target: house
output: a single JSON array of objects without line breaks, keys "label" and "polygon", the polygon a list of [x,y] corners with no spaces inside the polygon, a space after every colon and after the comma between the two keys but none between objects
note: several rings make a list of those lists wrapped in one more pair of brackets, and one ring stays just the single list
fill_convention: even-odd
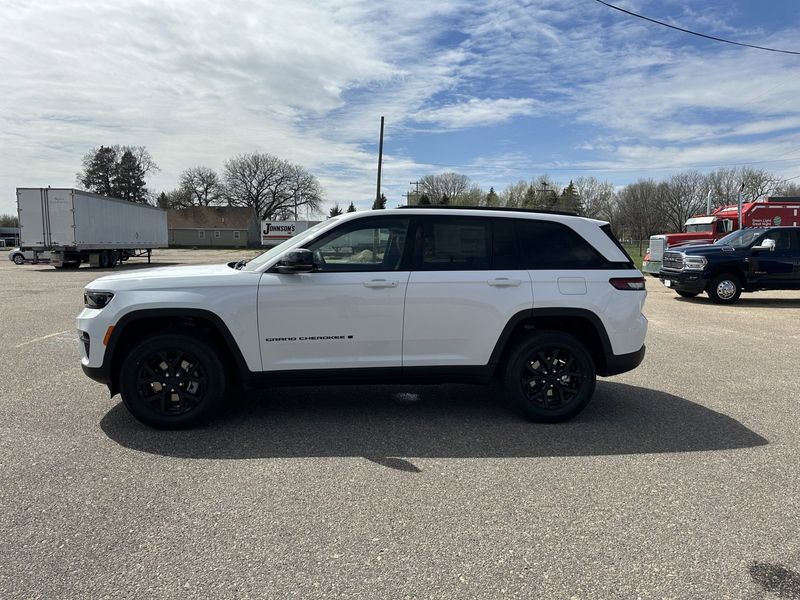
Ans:
[{"label": "house", "polygon": [[19,241],[20,233],[18,227],[0,227],[0,240],[2,240],[2,244],[0,246],[5,247],[19,246]]},{"label": "house", "polygon": [[168,231],[170,247],[249,247],[260,246],[260,236],[259,223],[253,219],[253,210],[246,207],[215,206],[199,207],[201,206],[167,210]]}]

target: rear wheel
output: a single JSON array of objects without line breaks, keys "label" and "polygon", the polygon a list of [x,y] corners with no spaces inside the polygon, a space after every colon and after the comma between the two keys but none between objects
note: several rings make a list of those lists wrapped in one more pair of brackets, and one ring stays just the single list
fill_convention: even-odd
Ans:
[{"label": "rear wheel", "polygon": [[507,399],[528,419],[538,422],[559,422],[574,417],[587,405],[595,389],[596,377],[594,362],[585,347],[573,336],[557,332],[542,332],[520,342],[511,355],[506,365],[504,386]]},{"label": "rear wheel", "polygon": [[700,292],[692,292],[682,291],[676,290],[677,294],[682,297],[688,298],[692,298],[696,297],[699,293]]},{"label": "rear wheel", "polygon": [[195,426],[209,419],[219,408],[225,393],[225,371],[221,360],[211,347],[196,338],[179,334],[165,334],[146,339],[130,350],[119,369],[119,387],[124,404],[137,420],[157,429],[183,429]]},{"label": "rear wheel", "polygon": [[712,301],[719,304],[732,304],[739,298],[742,292],[742,287],[740,281],[736,276],[728,274],[722,274],[713,279],[707,288],[707,292]]}]

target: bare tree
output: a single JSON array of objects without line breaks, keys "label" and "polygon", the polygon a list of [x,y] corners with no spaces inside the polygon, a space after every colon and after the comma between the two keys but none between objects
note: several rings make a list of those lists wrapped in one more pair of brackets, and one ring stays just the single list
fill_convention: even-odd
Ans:
[{"label": "bare tree", "polygon": [[188,196],[191,205],[202,206],[207,206],[219,203],[223,196],[223,185],[216,172],[208,167],[198,166],[185,170],[180,177],[180,189],[185,191]]},{"label": "bare tree", "polygon": [[455,203],[459,202],[459,197],[470,189],[470,179],[465,175],[453,172],[449,172],[436,175],[426,175],[420,179],[420,188],[423,194],[427,195],[433,204],[441,204],[446,197],[448,203]]},{"label": "bare tree", "polygon": [[626,235],[635,240],[647,240],[652,234],[663,233],[665,225],[664,218],[664,206],[668,199],[668,187],[666,183],[658,183],[651,179],[646,180],[640,180],[623,188],[617,195],[618,225]]},{"label": "bare tree", "polygon": [[687,219],[694,215],[706,212],[706,200],[709,189],[709,179],[697,171],[691,170],[673,175],[667,183],[664,207],[665,223],[670,231],[675,232],[683,231]]},{"label": "bare tree", "polygon": [[592,218],[607,220],[613,212],[614,192],[614,185],[607,181],[601,181],[594,177],[591,176],[587,177],[580,177],[574,180],[574,185],[582,201],[585,216]]},{"label": "bare tree", "polygon": [[288,163],[272,155],[260,153],[238,155],[226,162],[224,176],[227,196],[231,205],[246,206],[253,208],[255,219],[269,219],[277,216],[284,217],[293,214],[295,206],[304,206],[315,212],[319,210],[322,199],[322,191],[317,179],[302,167]]},{"label": "bare tree", "polygon": [[500,195],[500,201],[502,206],[513,208],[523,207],[526,194],[531,186],[527,181],[521,180],[516,183],[510,185],[503,190]]}]

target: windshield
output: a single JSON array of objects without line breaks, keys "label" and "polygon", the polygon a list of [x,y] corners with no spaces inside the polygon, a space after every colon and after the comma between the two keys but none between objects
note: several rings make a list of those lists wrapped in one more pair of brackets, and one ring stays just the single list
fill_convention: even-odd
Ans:
[{"label": "windshield", "polygon": [[699,224],[686,225],[686,232],[711,232],[713,227],[713,223],[703,223]]},{"label": "windshield", "polygon": [[734,248],[744,248],[750,246],[755,240],[759,236],[766,230],[762,228],[749,228],[735,231],[721,238],[714,243],[717,245],[730,246]]},{"label": "windshield", "polygon": [[322,222],[287,240],[261,254],[247,262],[241,269],[245,271],[255,271],[274,258],[278,257],[289,248],[295,244],[301,242],[310,238],[321,229],[332,223],[337,219],[333,218]]}]

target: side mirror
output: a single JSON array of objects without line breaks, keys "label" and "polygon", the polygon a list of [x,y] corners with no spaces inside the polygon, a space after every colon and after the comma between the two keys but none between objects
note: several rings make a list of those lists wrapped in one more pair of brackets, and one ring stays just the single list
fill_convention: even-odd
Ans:
[{"label": "side mirror", "polygon": [[775,240],[767,238],[763,240],[759,246],[755,246],[752,250],[761,250],[774,251],[776,244]]},{"label": "side mirror", "polygon": [[277,272],[285,274],[308,272],[312,271],[314,267],[313,258],[313,251],[301,248],[289,251],[279,261],[276,266]]}]

